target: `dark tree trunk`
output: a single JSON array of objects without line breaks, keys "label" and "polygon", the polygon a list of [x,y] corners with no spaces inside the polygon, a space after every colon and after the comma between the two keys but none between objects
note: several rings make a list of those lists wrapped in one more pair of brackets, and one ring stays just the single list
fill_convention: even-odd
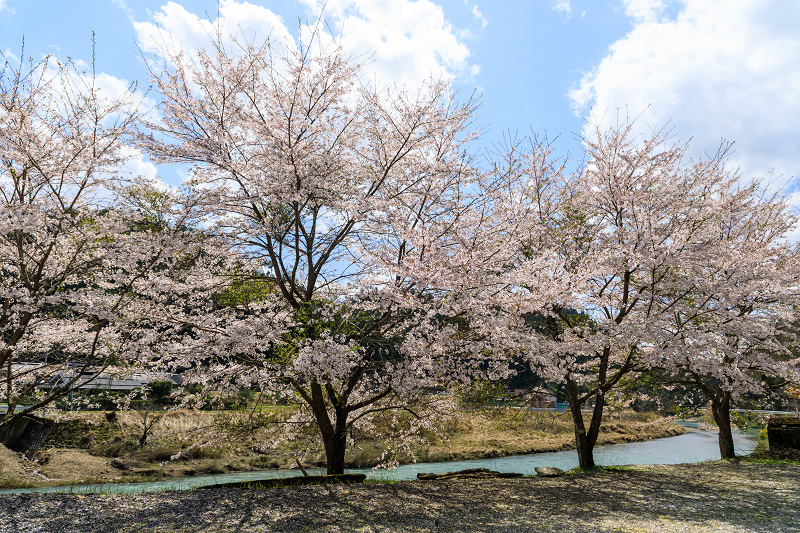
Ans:
[{"label": "dark tree trunk", "polygon": [[730,414],[730,407],[731,393],[728,391],[719,391],[716,395],[712,396],[712,411],[715,422],[719,429],[719,446],[722,459],[729,459],[735,457],[735,453],[731,427]]},{"label": "dark tree trunk", "polygon": [[573,419],[576,445],[576,449],[579,461],[579,465],[581,469],[587,469],[595,466],[593,455],[593,449],[596,443],[602,418],[604,399],[602,392],[597,395],[592,418],[588,432],[585,426],[581,409],[585,400],[581,401],[579,396],[577,384],[569,378],[566,379],[566,388],[567,398]]},{"label": "dark tree trunk", "polygon": [[334,430],[330,444],[326,442],[325,447],[326,451],[327,475],[344,474],[347,431],[347,414],[344,409],[335,409],[335,416]]},{"label": "dark tree trunk", "polygon": [[311,386],[311,406],[322,437],[326,454],[327,474],[331,475],[344,473],[347,432],[347,418],[348,412],[344,407],[334,406],[334,418],[332,422],[327,409],[322,386],[314,382]]}]

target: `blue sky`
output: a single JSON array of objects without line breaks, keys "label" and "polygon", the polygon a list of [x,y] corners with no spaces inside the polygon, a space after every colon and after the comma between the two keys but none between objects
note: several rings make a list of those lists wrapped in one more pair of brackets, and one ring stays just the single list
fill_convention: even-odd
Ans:
[{"label": "blue sky", "polygon": [[[691,140],[694,154],[715,151],[722,138],[736,143],[732,162],[747,176],[761,176],[773,170],[789,193],[796,189],[792,176],[800,176],[800,23],[800,2],[793,0],[545,0],[327,0],[326,17],[334,30],[355,53],[374,52],[371,68],[390,82],[412,85],[429,74],[450,76],[463,99],[477,91],[482,103],[478,125],[487,130],[481,143],[488,147],[506,132],[547,132],[551,138],[560,134],[557,150],[581,156],[576,136],[589,123],[611,124],[619,111],[641,116],[638,123],[644,129],[669,124],[676,139]],[[216,0],[0,0],[0,47],[16,57],[25,36],[25,54],[36,58],[45,55],[87,61],[91,58],[91,34],[96,32],[96,69],[108,77],[148,84],[139,49],[149,50],[159,30],[188,47],[201,45],[205,32],[202,21],[218,19],[225,28],[261,35],[286,33],[297,40],[299,21],[314,20],[322,4],[319,0],[222,0],[218,6]],[[174,184],[180,180],[174,168],[156,169],[145,161],[141,168]],[[800,194],[794,194],[793,203],[800,206]]]}]

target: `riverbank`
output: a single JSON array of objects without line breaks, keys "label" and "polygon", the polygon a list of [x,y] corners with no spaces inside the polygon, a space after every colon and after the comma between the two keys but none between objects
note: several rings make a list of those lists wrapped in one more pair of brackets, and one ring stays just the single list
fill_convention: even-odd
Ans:
[{"label": "riverbank", "polygon": [[[419,462],[431,462],[494,458],[527,454],[571,450],[575,448],[574,431],[570,413],[522,412],[512,408],[478,411],[472,411],[451,428],[446,440],[422,447],[416,453]],[[596,446],[646,441],[680,435],[686,432],[686,428],[677,424],[670,418],[663,418],[653,414],[629,412],[622,416],[607,417],[602,425]],[[353,464],[354,467],[370,467],[372,464]]]},{"label": "riverbank", "polygon": [[[214,414],[188,411],[171,413],[156,426],[154,438],[143,448],[126,445],[136,430],[136,418],[130,414],[119,414],[116,425],[107,424],[101,412],[69,418],[31,461],[0,445],[0,488],[8,488],[71,484],[92,484],[146,481],[175,477],[295,467],[299,449],[284,445],[267,450],[253,451],[258,437],[236,439],[224,434],[215,433]],[[419,463],[494,458],[532,453],[569,450],[574,448],[572,424],[568,414],[522,411],[515,408],[465,412],[429,443],[415,448],[414,455]],[[683,434],[685,429],[670,420],[651,415],[629,413],[603,424],[598,445],[645,441]],[[363,439],[352,446],[347,456],[347,467],[370,468],[377,465],[385,448],[385,443]],[[319,451],[305,453],[304,466],[324,466],[324,454]],[[413,456],[404,454],[397,457],[400,464],[412,462]],[[182,458],[170,459],[181,451]],[[200,441],[199,429],[205,441]]]},{"label": "riverbank", "polygon": [[689,532],[800,532],[800,465],[717,461],[697,464],[627,467],[553,478],[534,478],[454,481],[402,482],[383,484],[306,486],[264,490],[220,488],[191,491],[116,495],[27,494],[0,497],[0,532],[78,532],[117,533],[146,530],[156,533],[165,532],[233,531],[286,532],[317,531],[340,532],[522,532]]}]

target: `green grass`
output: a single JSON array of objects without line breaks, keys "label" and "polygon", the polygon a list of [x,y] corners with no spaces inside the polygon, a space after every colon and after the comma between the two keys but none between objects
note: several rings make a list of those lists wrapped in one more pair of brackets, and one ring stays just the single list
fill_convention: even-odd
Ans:
[{"label": "green grass", "polygon": [[595,466],[584,469],[577,467],[565,472],[565,475],[570,476],[588,474],[623,472],[636,471],[634,467],[627,465],[617,465],[609,466],[595,465]]},{"label": "green grass", "polygon": [[757,457],[749,456],[744,456],[742,457],[736,458],[744,462],[748,462],[760,464],[771,464],[778,465],[785,464],[796,465],[800,465],[800,460],[792,459],[779,459],[761,456]]},{"label": "green grass", "polygon": [[28,488],[32,488],[37,486],[37,484],[29,481],[14,477],[10,477],[8,478],[0,479],[0,489],[11,489]]},{"label": "green grass", "polygon": [[381,479],[368,478],[362,484],[384,485],[393,484],[404,482],[408,480]]}]

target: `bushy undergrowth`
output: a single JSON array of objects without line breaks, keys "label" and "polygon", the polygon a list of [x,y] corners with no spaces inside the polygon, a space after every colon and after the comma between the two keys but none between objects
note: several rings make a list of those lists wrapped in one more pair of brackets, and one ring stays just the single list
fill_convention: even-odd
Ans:
[{"label": "bushy undergrowth", "polygon": [[252,468],[259,469],[276,469],[282,466],[280,462],[272,456],[262,455],[249,460],[248,463]]},{"label": "bushy undergrowth", "polygon": [[745,431],[750,428],[765,429],[770,416],[770,415],[762,413],[744,412],[731,412],[731,425],[738,430]]},{"label": "bushy undergrowth", "polygon": [[115,425],[106,423],[95,423],[85,420],[73,419],[58,422],[54,425],[50,434],[47,439],[47,445],[50,447],[69,448],[80,448],[84,449],[96,444],[100,444],[108,442],[114,439],[117,434],[119,429]]}]

